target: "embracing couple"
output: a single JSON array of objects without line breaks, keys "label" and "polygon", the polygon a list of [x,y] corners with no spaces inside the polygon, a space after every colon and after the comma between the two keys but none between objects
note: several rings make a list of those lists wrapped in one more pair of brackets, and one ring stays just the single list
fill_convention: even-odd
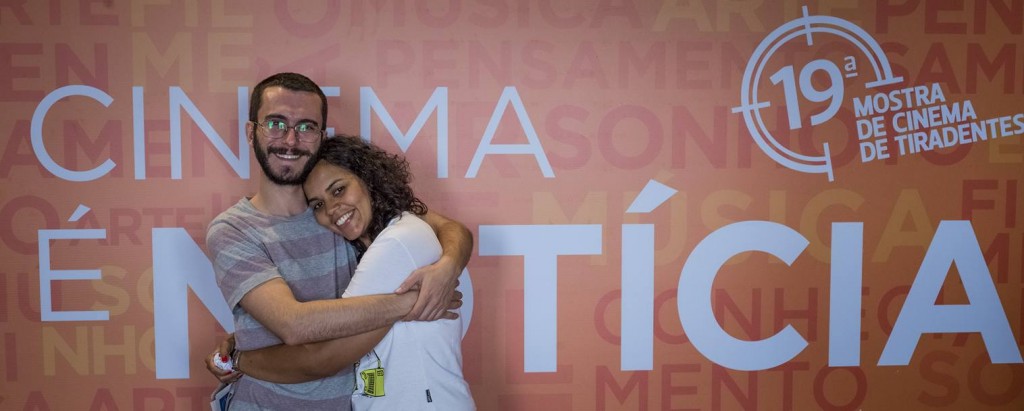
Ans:
[{"label": "embracing couple", "polygon": [[[262,409],[313,410],[317,409],[394,410],[471,410],[476,408],[461,370],[462,323],[458,319],[461,296],[454,288],[472,250],[472,236],[463,225],[429,210],[412,192],[407,161],[354,136],[326,136],[327,101],[319,86],[303,75],[281,72],[262,81],[252,91],[246,134],[263,173],[256,194],[239,202],[212,220],[207,231],[207,247],[220,287],[234,318],[235,332],[207,360],[207,368],[224,382],[217,405],[235,410]],[[230,363],[233,367],[218,368],[217,363]]]}]

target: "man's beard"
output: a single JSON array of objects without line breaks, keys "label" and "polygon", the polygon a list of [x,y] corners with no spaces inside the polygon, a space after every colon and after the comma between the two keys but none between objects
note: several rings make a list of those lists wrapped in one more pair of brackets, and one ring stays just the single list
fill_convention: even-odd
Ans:
[{"label": "man's beard", "polygon": [[[304,180],[315,164],[312,153],[308,151],[300,149],[289,149],[278,147],[272,147],[265,151],[257,138],[253,147],[256,158],[263,172],[272,183],[279,185],[298,185],[302,184]],[[275,174],[269,163],[268,154],[276,154],[283,154],[305,156],[307,159],[303,166],[301,171],[295,172],[296,170],[290,168],[286,169],[280,174]]]}]

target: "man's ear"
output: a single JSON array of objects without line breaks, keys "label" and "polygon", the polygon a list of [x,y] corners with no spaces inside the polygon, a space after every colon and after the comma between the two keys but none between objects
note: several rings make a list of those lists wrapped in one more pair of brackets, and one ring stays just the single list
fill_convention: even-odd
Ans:
[{"label": "man's ear", "polygon": [[254,123],[250,121],[246,123],[246,127],[245,125],[247,139],[250,145],[254,144]]}]

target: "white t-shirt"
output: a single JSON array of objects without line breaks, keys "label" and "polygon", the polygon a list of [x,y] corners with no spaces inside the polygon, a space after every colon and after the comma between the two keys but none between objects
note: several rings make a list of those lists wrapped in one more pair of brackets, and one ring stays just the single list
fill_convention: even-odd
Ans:
[{"label": "white t-shirt", "polygon": [[[356,370],[356,390],[352,397],[352,405],[355,410],[476,410],[467,384],[462,375],[461,335],[461,320],[439,320],[430,322],[397,322],[374,350],[361,359]],[[441,247],[431,227],[412,213],[405,213],[390,222],[365,252],[343,297],[393,293],[414,269],[437,262],[441,254]],[[384,373],[383,396],[366,396],[366,381],[361,376],[363,371],[378,368],[378,359]]]}]

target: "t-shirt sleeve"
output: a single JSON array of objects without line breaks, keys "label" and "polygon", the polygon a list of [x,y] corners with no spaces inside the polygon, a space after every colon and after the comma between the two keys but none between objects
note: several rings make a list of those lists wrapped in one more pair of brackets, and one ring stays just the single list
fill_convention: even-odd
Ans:
[{"label": "t-shirt sleeve", "polygon": [[277,267],[261,244],[229,223],[215,221],[210,227],[207,234],[207,244],[218,285],[222,292],[229,307],[233,310],[244,296],[255,287],[271,279],[281,277]]},{"label": "t-shirt sleeve", "polygon": [[404,280],[417,268],[434,263],[440,257],[441,247],[432,229],[415,215],[405,214],[402,218],[381,232],[364,254],[356,268],[355,273],[345,292],[343,297],[393,293]]}]

